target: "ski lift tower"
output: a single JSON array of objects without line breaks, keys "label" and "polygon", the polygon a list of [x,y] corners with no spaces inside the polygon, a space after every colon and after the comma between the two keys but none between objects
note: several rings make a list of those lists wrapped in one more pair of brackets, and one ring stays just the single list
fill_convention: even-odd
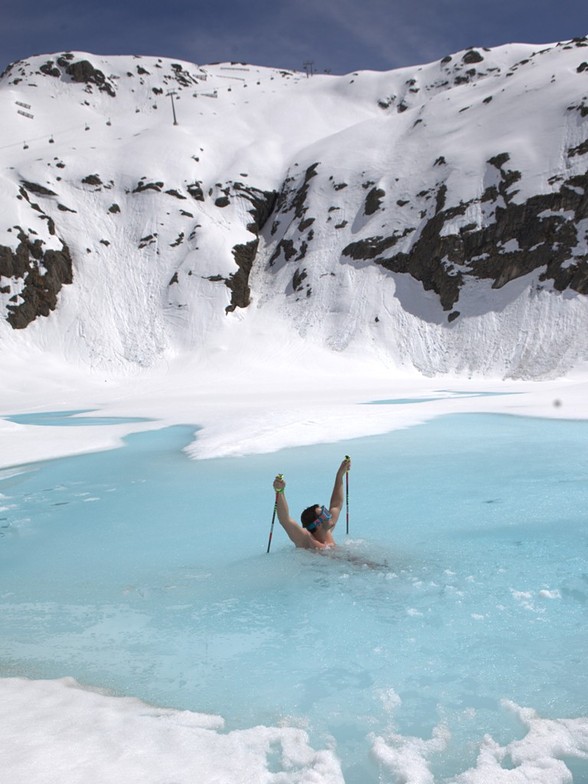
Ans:
[{"label": "ski lift tower", "polygon": [[167,92],[167,95],[170,96],[172,108],[173,118],[173,125],[178,125],[175,109],[174,100],[174,96],[177,95],[177,91],[173,90]]}]

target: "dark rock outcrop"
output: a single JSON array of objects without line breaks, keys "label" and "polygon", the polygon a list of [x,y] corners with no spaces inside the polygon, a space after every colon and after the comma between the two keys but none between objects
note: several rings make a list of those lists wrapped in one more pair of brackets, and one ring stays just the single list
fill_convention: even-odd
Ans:
[{"label": "dark rock outcrop", "polygon": [[6,307],[6,319],[14,329],[22,329],[26,327],[39,316],[47,316],[57,306],[57,296],[63,285],[72,283],[73,279],[71,254],[68,247],[62,242],[61,250],[44,249],[41,239],[32,239],[20,229],[19,234],[19,244],[15,250],[5,246],[0,246],[0,277],[3,291],[9,288],[7,281],[18,283],[19,294],[14,296]]},{"label": "dark rock outcrop", "polygon": [[103,184],[98,174],[92,174],[88,175],[82,179],[82,183],[93,186],[100,186]]},{"label": "dark rock outcrop", "polygon": [[458,300],[466,277],[491,280],[493,288],[499,289],[510,281],[537,270],[541,282],[551,280],[556,291],[571,289],[581,294],[588,294],[588,254],[576,250],[585,246],[578,234],[578,222],[588,219],[588,174],[574,176],[563,182],[558,191],[534,196],[520,203],[514,202],[512,187],[520,178],[521,174],[504,168],[510,157],[505,153],[487,162],[500,172],[498,185],[489,187],[480,197],[479,202],[492,202],[494,209],[486,225],[466,224],[456,232],[446,232],[446,225],[464,214],[473,202],[445,208],[445,185],[437,190],[435,214],[428,217],[411,249],[395,253],[388,253],[413,230],[409,229],[386,236],[376,236],[349,244],[343,249],[343,255],[356,260],[370,260],[395,273],[407,273],[421,282],[424,288],[437,292],[444,310],[450,311]]},{"label": "dark rock outcrop", "polygon": [[[275,209],[276,219],[272,225],[271,234],[275,234],[280,226],[286,231],[288,225],[296,220],[300,221],[299,226],[310,226],[309,221],[314,222],[314,218],[306,217],[308,206],[307,202],[311,181],[317,174],[318,162],[313,164],[306,169],[301,182],[294,188],[293,183],[297,182],[295,177],[289,175],[284,182],[275,202]],[[282,239],[278,244],[269,262],[271,267],[281,256],[287,261],[298,252],[298,258],[303,258],[306,253],[307,246],[304,242],[300,248],[296,248],[292,239]]]},{"label": "dark rock outcrop", "polygon": [[139,193],[151,190],[155,191],[160,192],[164,186],[164,182],[146,182],[140,181],[137,185],[132,192],[135,193]]},{"label": "dark rock outcrop", "polygon": [[373,187],[369,192],[366,198],[364,209],[364,215],[371,215],[380,209],[381,203],[385,195],[385,191],[382,189]]},{"label": "dark rock outcrop", "polygon": [[231,302],[225,309],[226,313],[234,311],[237,307],[244,308],[250,304],[250,296],[249,277],[256,254],[259,240],[255,239],[248,243],[238,245],[233,248],[233,256],[239,269],[226,282],[227,287],[231,290]]},{"label": "dark rock outcrop", "polygon": [[187,191],[192,197],[194,199],[198,201],[204,201],[204,193],[200,182],[195,182],[186,186]]},{"label": "dark rock outcrop", "polygon": [[56,196],[57,194],[53,191],[39,184],[26,181],[22,181],[22,186],[27,192],[42,196]]},{"label": "dark rock outcrop", "polygon": [[39,66],[39,70],[42,74],[56,78],[63,78],[64,74],[68,76],[71,81],[84,84],[96,86],[101,92],[105,92],[112,97],[116,97],[116,91],[112,82],[106,77],[102,71],[96,68],[87,60],[81,60],[75,61],[74,56],[71,52],[67,52],[60,55],[56,61],[50,59]]},{"label": "dark rock outcrop", "polygon": [[247,243],[236,245],[232,251],[234,259],[238,267],[238,271],[225,282],[231,292],[231,303],[225,308],[226,312],[231,312],[237,308],[247,307],[250,303],[251,293],[249,283],[249,278],[252,267],[255,260],[259,243],[259,234],[271,216],[278,194],[274,191],[263,191],[237,183],[235,183],[235,190],[238,196],[248,201],[252,207],[248,210],[253,219],[247,226],[248,231],[255,235],[255,239]]},{"label": "dark rock outcrop", "polygon": [[[113,85],[105,76],[103,72],[96,68],[87,60],[79,60],[81,61],[70,62],[65,64],[65,73],[70,76],[72,81],[92,85],[96,85],[101,92],[105,92],[112,97],[116,97],[116,92]],[[58,64],[64,65],[59,58]]]}]

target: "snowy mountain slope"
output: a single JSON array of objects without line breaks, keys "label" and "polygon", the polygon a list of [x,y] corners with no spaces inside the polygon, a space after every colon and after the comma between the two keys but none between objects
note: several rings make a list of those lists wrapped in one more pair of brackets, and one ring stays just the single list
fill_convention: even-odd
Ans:
[{"label": "snowy mountain slope", "polygon": [[0,103],[5,121],[0,131],[0,339],[3,351],[26,352],[28,346],[49,349],[73,362],[101,366],[148,366],[188,352],[234,349],[256,355],[262,342],[283,341],[367,353],[396,366],[415,367],[426,374],[453,371],[532,377],[560,375],[588,356],[588,40],[580,39],[539,49],[523,45],[465,51],[424,66],[383,73],[364,72],[342,76],[313,76],[237,64],[198,65],[146,57],[99,57],[81,52],[34,57],[10,66],[0,80]]}]

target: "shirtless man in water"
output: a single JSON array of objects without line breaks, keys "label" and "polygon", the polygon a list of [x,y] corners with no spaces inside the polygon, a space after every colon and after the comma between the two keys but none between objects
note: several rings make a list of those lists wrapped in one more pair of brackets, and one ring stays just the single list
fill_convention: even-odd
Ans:
[{"label": "shirtless man in water", "polygon": [[278,519],[290,539],[297,547],[309,549],[323,549],[335,546],[332,532],[339,518],[344,501],[343,478],[350,469],[351,465],[350,459],[346,457],[337,471],[334,485],[328,509],[318,504],[314,504],[306,508],[301,515],[301,526],[290,517],[288,505],[285,495],[286,482],[279,476],[273,481],[273,487],[277,495],[277,511]]}]

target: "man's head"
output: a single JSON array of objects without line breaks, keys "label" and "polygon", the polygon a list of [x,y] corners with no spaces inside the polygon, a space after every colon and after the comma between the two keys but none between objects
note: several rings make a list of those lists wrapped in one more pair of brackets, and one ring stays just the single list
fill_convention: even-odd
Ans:
[{"label": "man's head", "polygon": [[328,522],[332,516],[328,510],[323,506],[317,504],[313,504],[304,510],[301,515],[301,522],[303,527],[311,533],[313,533],[323,524]]},{"label": "man's head", "polygon": [[301,514],[301,517],[300,517],[303,528],[308,529],[309,525],[313,529],[313,525],[317,518],[321,507],[317,504],[313,504],[305,509]]}]

